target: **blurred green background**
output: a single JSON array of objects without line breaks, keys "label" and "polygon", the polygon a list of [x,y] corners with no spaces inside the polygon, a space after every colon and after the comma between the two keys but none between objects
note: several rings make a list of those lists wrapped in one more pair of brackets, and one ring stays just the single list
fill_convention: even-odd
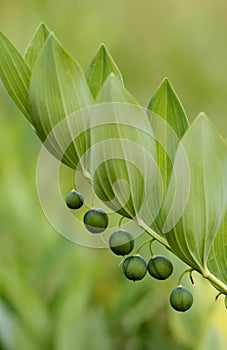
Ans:
[{"label": "blurred green background", "polygon": [[[168,304],[169,293],[176,285],[179,274],[186,267],[173,257],[175,272],[170,281],[162,282],[155,281],[148,276],[141,282],[134,284],[122,277],[119,259],[106,250],[97,250],[75,245],[60,236],[49,224],[39,204],[36,188],[36,163],[40,148],[40,143],[26,120],[20,114],[0,83],[0,280],[0,349],[5,350],[145,350],[207,350],[212,349],[223,350],[227,348],[227,322],[222,297],[214,304],[216,292],[207,282],[195,274],[196,286],[193,290],[195,301],[191,310],[184,314],[175,313]],[[40,21],[44,21],[85,70],[101,41],[106,44],[124,76],[126,87],[142,105],[146,106],[156,87],[165,76],[169,77],[185,108],[189,118],[193,120],[200,111],[205,111],[222,134],[226,137],[227,79],[227,5],[226,1],[194,0],[188,2],[180,0],[165,1],[105,0],[90,1],[0,0],[0,27],[22,53]],[[66,179],[66,187],[70,190],[71,179]]]}]

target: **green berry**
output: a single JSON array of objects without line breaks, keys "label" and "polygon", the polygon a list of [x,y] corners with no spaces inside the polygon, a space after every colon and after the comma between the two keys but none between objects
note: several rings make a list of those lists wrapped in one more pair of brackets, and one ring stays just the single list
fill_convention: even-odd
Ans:
[{"label": "green berry", "polygon": [[107,228],[108,224],[108,215],[101,209],[97,208],[95,209],[91,209],[86,212],[83,219],[86,229],[92,233],[100,233],[104,231]]},{"label": "green berry", "polygon": [[66,202],[67,206],[71,209],[78,209],[83,205],[84,201],[83,195],[75,190],[72,190],[66,197]]},{"label": "green berry", "polygon": [[145,259],[139,255],[134,255],[126,258],[123,263],[123,272],[126,277],[130,280],[131,280],[135,281],[140,280],[146,275],[147,269],[147,265]]},{"label": "green berry", "polygon": [[159,280],[164,280],[166,279],[172,274],[173,270],[173,266],[171,261],[166,257],[161,255],[157,255],[157,256],[151,258],[148,263],[147,268],[150,275],[155,278]]},{"label": "green berry", "polygon": [[178,286],[171,292],[169,300],[172,307],[177,311],[183,312],[187,310],[192,306],[193,302],[193,296],[191,292],[186,288],[182,286]]},{"label": "green berry", "polygon": [[109,246],[113,253],[114,253],[117,255],[121,255],[123,256],[128,254],[133,250],[134,246],[134,239],[132,235],[132,234],[125,230],[119,230],[112,233],[109,239]]}]

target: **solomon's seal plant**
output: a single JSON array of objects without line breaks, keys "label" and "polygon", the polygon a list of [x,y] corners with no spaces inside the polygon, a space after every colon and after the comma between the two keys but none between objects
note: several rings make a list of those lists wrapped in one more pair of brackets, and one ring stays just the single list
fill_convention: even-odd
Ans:
[{"label": "solomon's seal plant", "polygon": [[[125,232],[121,226],[113,229],[108,213],[134,222],[150,239],[141,245],[150,244],[154,240],[160,243],[190,267],[190,271],[197,271],[217,289],[218,297],[222,294],[227,305],[227,217],[226,213],[227,199],[227,147],[226,142],[205,114],[201,112],[190,126],[184,110],[173,88],[168,79],[164,79],[152,97],[146,108],[142,108],[124,86],[121,73],[104,45],[100,45],[85,75],[76,60],[69,55],[49,29],[42,23],[36,31],[23,57],[4,34],[0,31],[0,78],[12,99],[30,123],[43,144],[40,154],[49,154],[49,162],[63,163],[81,175],[90,187],[92,192],[103,202],[104,208],[90,208],[84,215],[84,223],[87,229],[93,233],[111,234],[108,245],[115,254],[124,256],[131,253],[134,246],[134,235]],[[167,257],[152,254],[148,264],[139,253],[140,247],[134,255],[124,257],[123,270],[126,277],[134,281],[142,279],[148,270],[150,275],[158,279],[165,279],[172,274],[172,264]],[[179,284],[170,295],[170,302],[176,311],[184,311],[191,307],[193,299],[190,292]],[[73,191],[66,198],[66,205],[60,207],[73,215],[67,207],[75,209],[81,207],[84,201],[86,206],[86,195]],[[47,177],[48,171],[40,165],[42,158],[41,155],[37,170],[37,179]],[[45,213],[52,223],[54,218],[58,230],[59,217],[54,217],[51,208],[46,205]],[[62,196],[58,195],[58,185],[52,181],[56,189],[56,199],[62,204]],[[37,181],[40,200],[43,205],[41,190]],[[100,239],[100,235],[90,235],[91,239]],[[76,232],[69,237],[77,236]]]}]

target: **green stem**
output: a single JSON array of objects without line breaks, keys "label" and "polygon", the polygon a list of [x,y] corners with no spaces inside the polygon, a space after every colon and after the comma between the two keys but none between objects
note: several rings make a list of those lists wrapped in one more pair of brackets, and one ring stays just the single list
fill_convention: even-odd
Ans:
[{"label": "green stem", "polygon": [[90,185],[91,183],[92,185],[92,180],[91,182],[92,179],[90,173],[84,169],[82,169],[82,173],[84,177]]},{"label": "green stem", "polygon": [[[154,231],[141,219],[137,217],[135,221],[136,221],[137,225],[140,227],[149,234],[149,235],[162,244],[169,250],[172,251],[171,248],[166,240],[161,236]],[[217,287],[217,289],[221,291],[226,295],[227,295],[227,285],[212,274],[208,271],[206,271],[206,273],[201,272],[202,276],[208,280]]]},{"label": "green stem", "polygon": [[122,223],[123,220],[127,218],[126,217],[122,216],[119,221],[119,229],[121,229]]},{"label": "green stem", "polygon": [[195,270],[192,268],[185,270],[180,276],[178,282],[178,286],[182,285],[181,284],[181,281],[184,275],[188,273],[189,273],[190,279],[192,283],[193,286],[194,284],[194,282],[191,275],[193,274],[191,273]]},{"label": "green stem", "polygon": [[136,222],[139,227],[140,227],[145,231],[152,237],[159,242],[164,245],[167,249],[171,251],[171,249],[167,241],[161,236],[154,231],[146,224],[145,223],[142,219],[138,218],[136,218]]},{"label": "green stem", "polygon": [[220,290],[226,295],[227,295],[227,285],[221,281],[215,276],[209,272],[206,276],[203,276],[207,279],[212,283]]},{"label": "green stem", "polygon": [[74,171],[72,175],[72,189],[75,189],[76,191],[76,178],[75,180],[76,176],[76,172]]},{"label": "green stem", "polygon": [[137,250],[136,254],[139,254],[140,250],[147,244],[152,242],[154,239],[152,238],[148,240],[147,240],[140,245]]},{"label": "green stem", "polygon": [[91,208],[95,208],[95,194],[93,190],[91,198]]},{"label": "green stem", "polygon": [[150,240],[149,249],[152,257],[154,257],[155,256],[153,252],[152,247],[151,247],[153,242],[155,241],[155,238],[153,238]]},{"label": "green stem", "polygon": [[224,295],[224,293],[223,292],[219,292],[217,296],[216,295],[215,300],[219,300],[218,299],[220,295]]}]

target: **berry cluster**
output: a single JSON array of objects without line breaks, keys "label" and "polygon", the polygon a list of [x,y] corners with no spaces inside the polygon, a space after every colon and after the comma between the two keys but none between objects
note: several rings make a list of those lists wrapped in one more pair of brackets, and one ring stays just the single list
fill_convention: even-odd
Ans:
[{"label": "berry cluster", "polygon": [[[166,280],[172,274],[173,270],[173,266],[171,261],[166,257],[162,255],[154,255],[151,250],[151,257],[147,263],[145,259],[138,253],[131,255],[124,259],[122,268],[124,274],[129,280],[136,281],[140,280],[144,278],[147,272],[154,278],[158,280]],[[111,250],[117,255],[125,255],[131,253],[134,246],[134,240],[132,235],[127,231],[121,229],[112,233],[109,239],[109,245]],[[188,289],[184,287],[179,283],[178,287],[177,287],[171,292],[169,300],[172,307],[177,311],[183,312],[187,310],[191,307],[193,302],[193,298],[192,294]],[[148,242],[152,243],[153,240],[151,238]],[[138,251],[141,249],[139,247]],[[144,245],[143,243],[141,247]]]},{"label": "berry cluster", "polygon": [[[103,232],[107,227],[108,225],[108,216],[103,210],[99,208],[94,208],[96,209],[91,209],[86,212],[83,219],[85,227],[86,227],[88,231],[95,234]],[[71,209],[76,210],[80,208],[81,208],[84,203],[84,199],[82,194],[74,189],[66,196],[66,205]]]},{"label": "berry cluster", "polygon": [[[134,247],[135,243],[133,235],[129,232],[120,228],[111,234],[109,238],[109,247],[113,253],[124,258],[122,268],[124,274],[126,278],[135,282],[143,279],[147,273],[154,278],[158,280],[166,280],[173,273],[173,266],[170,259],[162,255],[154,255],[150,246],[155,239],[151,239],[143,243],[139,248],[135,254],[124,257],[131,253]],[[96,234],[103,232],[108,227],[108,216],[101,208],[96,208],[94,209],[89,209],[85,214],[83,220],[86,229],[90,232]],[[186,288],[182,286],[180,282],[185,272],[181,276],[178,285],[171,293],[169,298],[170,304],[176,311],[184,312],[192,306],[193,302],[193,297],[191,292]],[[80,209],[84,203],[83,195],[75,190],[73,190],[66,196],[66,204],[71,209]],[[140,255],[139,251],[146,243],[149,243],[151,257],[148,262]],[[187,270],[186,272],[190,271],[190,277],[192,281],[191,274],[192,270]]]}]

